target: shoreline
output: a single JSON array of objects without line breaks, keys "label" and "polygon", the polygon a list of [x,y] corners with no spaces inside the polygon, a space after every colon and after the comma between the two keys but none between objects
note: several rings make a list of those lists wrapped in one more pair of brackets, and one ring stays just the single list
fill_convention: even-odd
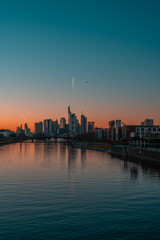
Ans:
[{"label": "shoreline", "polygon": [[4,141],[0,141],[0,146],[9,145],[10,144],[19,143],[24,141],[26,140],[8,140]]},{"label": "shoreline", "polygon": [[160,161],[160,149],[156,148],[146,148],[137,146],[123,145],[113,145],[111,150],[111,154],[116,154],[118,156],[122,156],[128,158],[126,157],[137,158],[143,160]]},{"label": "shoreline", "polygon": [[104,143],[100,143],[82,142],[78,142],[69,141],[69,142],[72,147],[90,150],[94,150],[103,151],[110,153],[110,154],[118,157],[122,157],[126,159],[130,158],[137,159],[144,161],[149,161],[160,162],[160,149],[154,148],[144,148],[135,146],[123,145],[118,145],[114,144],[114,145]]},{"label": "shoreline", "polygon": [[111,146],[112,148],[111,144],[102,143],[90,142],[77,142],[69,141],[69,143],[72,147],[77,148],[85,149],[90,150],[94,150],[103,151],[110,152],[111,150]]}]

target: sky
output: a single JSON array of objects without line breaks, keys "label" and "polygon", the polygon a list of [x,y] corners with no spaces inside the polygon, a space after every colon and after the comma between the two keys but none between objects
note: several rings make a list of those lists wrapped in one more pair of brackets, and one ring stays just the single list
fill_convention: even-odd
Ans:
[{"label": "sky", "polygon": [[[49,118],[54,120],[63,117],[67,117],[67,108],[69,104],[79,118],[83,110],[89,121],[95,121],[97,127],[107,127],[110,120],[115,119],[120,119],[127,124],[138,124],[146,118],[154,118],[156,124],[160,124],[159,96],[160,82],[160,0],[153,0],[86,0],[56,0],[29,0],[17,1],[1,0],[0,5],[0,128],[16,129],[17,125],[27,122],[32,129],[34,122]],[[74,90],[72,86],[72,80],[74,76]]]}]

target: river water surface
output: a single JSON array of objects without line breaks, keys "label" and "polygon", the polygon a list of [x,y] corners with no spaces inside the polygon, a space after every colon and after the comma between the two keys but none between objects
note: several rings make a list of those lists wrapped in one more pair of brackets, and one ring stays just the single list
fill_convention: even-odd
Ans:
[{"label": "river water surface", "polygon": [[147,164],[141,164],[128,161],[124,161],[114,157],[111,157],[108,153],[91,150],[75,149],[63,142],[57,143],[20,143],[3,146],[0,146],[0,240],[17,239],[53,239],[57,240],[62,239],[70,240],[74,239],[78,240],[95,239],[127,239],[160,239],[160,170],[156,167],[152,167]]}]

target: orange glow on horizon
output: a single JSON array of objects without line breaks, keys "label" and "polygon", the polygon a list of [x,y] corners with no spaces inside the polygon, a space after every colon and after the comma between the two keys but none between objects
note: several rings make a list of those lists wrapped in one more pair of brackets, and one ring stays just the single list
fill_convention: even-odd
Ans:
[{"label": "orange glow on horizon", "polygon": [[[56,105],[50,105],[46,108],[45,103],[44,106],[40,104],[38,106],[34,106],[28,105],[28,109],[24,109],[23,105],[21,104],[15,108],[14,105],[8,104],[5,105],[1,104],[2,111],[0,118],[0,129],[9,129],[16,132],[17,127],[22,124],[23,129],[26,122],[33,133],[34,129],[34,123],[37,122],[42,121],[42,123],[44,119],[51,119],[54,121],[57,119],[59,123],[61,117],[65,117],[68,123],[67,105],[62,104]],[[118,120],[120,119],[123,123],[128,124],[139,124],[147,118],[153,118],[155,124],[159,124],[159,113],[153,109],[149,111],[138,109],[134,110],[125,108],[121,108],[108,107],[104,108],[97,106],[88,106],[84,109],[83,113],[87,118],[88,121],[94,121],[96,127],[103,128],[108,128],[108,122],[112,120]],[[80,116],[82,111],[78,110],[83,108],[77,104],[70,108],[72,112],[75,112],[80,123]]]},{"label": "orange glow on horizon", "polygon": [[[18,121],[15,122],[7,120],[0,121],[0,129],[8,129],[14,131],[16,131],[17,127],[21,125],[21,123],[24,130],[24,124],[27,123],[29,128],[30,128],[33,133],[34,131],[34,123],[37,122],[41,121],[43,122],[44,119],[46,119],[48,118],[45,118],[43,119],[42,119],[35,121],[25,121],[25,120],[18,123]],[[102,128],[107,128],[108,126],[108,122],[111,120],[115,120],[117,119],[110,118],[110,119],[103,121],[104,120],[95,121],[95,127]],[[138,121],[132,121],[132,122],[128,120],[129,121],[125,121],[125,124],[139,124],[142,122]],[[58,122],[60,122],[60,118],[57,118]],[[88,121],[94,121],[92,118],[92,120],[88,119]],[[53,121],[57,119],[52,119]],[[154,123],[157,124],[159,123]],[[67,118],[66,119],[67,121]],[[123,123],[123,120],[122,121]],[[68,124],[68,121],[67,122]]]}]

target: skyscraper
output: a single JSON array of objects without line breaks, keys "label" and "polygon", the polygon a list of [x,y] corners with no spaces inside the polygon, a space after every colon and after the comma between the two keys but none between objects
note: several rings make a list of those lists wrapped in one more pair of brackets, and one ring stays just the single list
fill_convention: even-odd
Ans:
[{"label": "skyscraper", "polygon": [[27,128],[28,130],[28,124],[26,122],[24,126],[26,131]]},{"label": "skyscraper", "polygon": [[81,118],[81,134],[85,134],[87,131],[87,119],[82,113]]},{"label": "skyscraper", "polygon": [[70,125],[71,113],[70,108],[70,104],[68,107],[68,125]]},{"label": "skyscraper", "polygon": [[116,120],[116,127],[121,127],[121,120]]},{"label": "skyscraper", "polygon": [[112,119],[109,123],[109,127],[112,128],[116,127],[115,126],[115,121],[113,120]]},{"label": "skyscraper", "polygon": [[93,122],[88,122],[88,130],[87,128],[88,133],[94,133],[95,125],[96,124],[92,121]]},{"label": "skyscraper", "polygon": [[59,131],[59,127],[58,120],[54,121],[53,122],[53,126],[52,127],[54,136],[55,135],[57,135]]},{"label": "skyscraper", "polygon": [[66,127],[66,119],[65,118],[61,118],[60,121],[60,129],[65,129]]},{"label": "skyscraper", "polygon": [[53,135],[53,123],[51,119],[48,119],[44,120],[44,135],[48,137],[54,136]]},{"label": "skyscraper", "polygon": [[76,117],[75,113],[71,113],[70,109],[70,105],[68,108],[68,124],[69,130],[71,134],[74,133],[74,134],[77,133],[78,123],[77,117]]},{"label": "skyscraper", "polygon": [[41,122],[37,122],[36,124],[35,122],[34,129],[35,134],[42,134],[43,132],[43,123]]}]

